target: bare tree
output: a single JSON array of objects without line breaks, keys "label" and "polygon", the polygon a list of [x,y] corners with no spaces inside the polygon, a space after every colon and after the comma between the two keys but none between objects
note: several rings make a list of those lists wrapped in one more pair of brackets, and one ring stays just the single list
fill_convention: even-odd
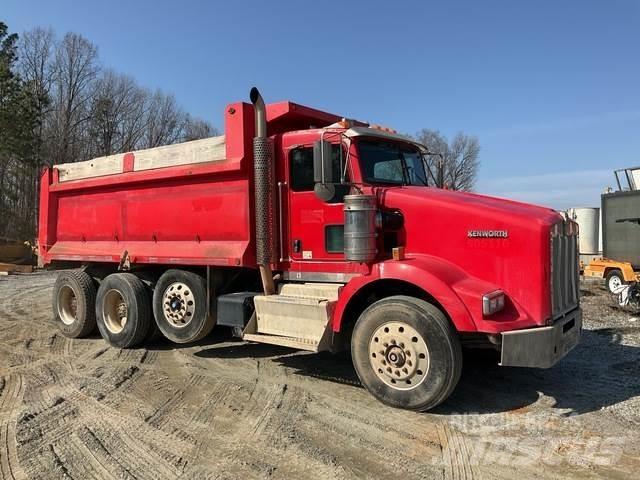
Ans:
[{"label": "bare tree", "polygon": [[165,94],[159,90],[150,96],[148,101],[145,130],[142,141],[143,148],[151,148],[163,145],[175,143],[181,140],[181,136],[186,119],[186,115],[183,110],[179,108],[174,96]]},{"label": "bare tree", "polygon": [[58,141],[53,146],[52,154],[54,163],[60,163],[79,160],[87,153],[82,144],[83,131],[89,118],[90,104],[94,84],[99,72],[99,67],[97,61],[97,48],[90,42],[80,35],[73,33],[67,33],[56,50],[54,82],[52,95],[53,99],[54,114],[52,123],[53,133]]},{"label": "bare tree", "polygon": [[34,144],[32,166],[23,172],[23,178],[24,190],[22,195],[25,199],[25,210],[28,214],[28,220],[30,224],[24,226],[29,230],[35,231],[37,227],[38,209],[39,171],[41,166],[47,164],[47,147],[44,134],[47,120],[50,116],[51,110],[50,93],[54,79],[54,60],[55,36],[52,29],[36,28],[20,36],[18,51],[18,62],[17,69],[33,99],[36,121],[34,125],[32,135]]},{"label": "bare tree", "polygon": [[38,159],[40,164],[44,124],[45,118],[51,110],[49,95],[51,91],[54,79],[54,59],[55,37],[52,29],[36,28],[21,35],[19,44],[18,65],[19,72],[27,87],[31,91],[36,102],[36,109],[39,120],[37,136],[40,141],[38,147]]},{"label": "bare tree", "polygon": [[218,135],[219,132],[207,121],[187,115],[184,128],[183,140],[188,141],[200,139]]},{"label": "bare tree", "polygon": [[474,187],[478,172],[480,146],[477,137],[459,133],[454,136],[450,143],[440,132],[423,128],[416,136],[418,141],[426,146],[432,154],[427,160],[433,182],[439,187],[455,190],[471,191]]},{"label": "bare tree", "polygon": [[96,87],[93,93],[89,122],[89,130],[92,155],[101,156],[126,151],[134,148],[141,138],[144,126],[145,93],[130,76],[118,74],[111,70],[106,70],[96,82]]},{"label": "bare tree", "polygon": [[121,139],[119,147],[119,152],[126,152],[134,150],[141,147],[146,126],[147,115],[148,91],[137,86],[129,92],[126,108],[120,122],[121,126]]}]

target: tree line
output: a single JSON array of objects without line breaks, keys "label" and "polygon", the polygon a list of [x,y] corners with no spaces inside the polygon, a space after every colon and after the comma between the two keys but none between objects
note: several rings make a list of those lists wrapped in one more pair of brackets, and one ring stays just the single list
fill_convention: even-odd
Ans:
[{"label": "tree line", "polygon": [[179,106],[174,96],[160,90],[152,91],[139,85],[133,78],[101,66],[96,45],[79,34],[70,32],[59,38],[52,29],[35,28],[20,35],[10,33],[7,25],[0,21],[0,219],[0,236],[24,240],[35,238],[36,230],[39,174],[43,166],[80,161],[101,156],[209,137],[217,134],[212,125],[201,119],[192,117]]}]

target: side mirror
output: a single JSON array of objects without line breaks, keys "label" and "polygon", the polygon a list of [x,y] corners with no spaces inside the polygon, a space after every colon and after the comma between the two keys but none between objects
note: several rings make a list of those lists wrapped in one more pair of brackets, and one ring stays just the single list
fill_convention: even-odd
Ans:
[{"label": "side mirror", "polygon": [[313,157],[314,175],[314,179],[315,183],[331,183],[333,178],[332,166],[333,168],[332,159],[332,146],[330,142],[323,140],[319,140],[314,143]]},{"label": "side mirror", "polygon": [[315,185],[314,190],[315,194],[322,200],[326,202],[331,201],[335,196],[335,186],[333,182],[334,177],[333,173],[332,150],[332,145],[329,141],[319,140],[314,143],[313,156],[314,178]]}]

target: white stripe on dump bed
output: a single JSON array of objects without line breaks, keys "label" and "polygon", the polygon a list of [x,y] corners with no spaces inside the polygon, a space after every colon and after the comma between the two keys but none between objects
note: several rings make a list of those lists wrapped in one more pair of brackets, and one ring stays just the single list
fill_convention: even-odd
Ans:
[{"label": "white stripe on dump bed", "polygon": [[225,136],[219,136],[210,138],[165,146],[134,152],[135,158],[134,171],[139,171],[181,165],[203,163],[224,160],[226,155],[225,144]]},{"label": "white stripe on dump bed", "polygon": [[120,154],[96,158],[88,161],[63,164],[54,166],[59,172],[59,182],[76,180],[121,173],[123,172],[123,159],[124,155]]},{"label": "white stripe on dump bed", "polygon": [[[212,162],[224,160],[226,155],[225,142],[225,135],[203,139],[131,152],[134,156],[134,171],[141,171],[174,166]],[[70,181],[123,173],[124,167],[124,154],[109,155],[82,162],[62,164],[53,167],[59,170],[59,182]]]}]

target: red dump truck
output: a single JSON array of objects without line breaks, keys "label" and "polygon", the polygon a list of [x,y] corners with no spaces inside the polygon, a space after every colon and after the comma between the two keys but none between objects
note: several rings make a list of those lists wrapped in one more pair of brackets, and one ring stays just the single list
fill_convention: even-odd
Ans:
[{"label": "red dump truck", "polygon": [[422,145],[393,131],[286,101],[265,105],[257,89],[250,91],[251,103],[232,103],[225,109],[225,136],[56,166],[43,172],[41,183],[39,258],[43,266],[61,270],[53,291],[53,313],[63,333],[71,337],[83,337],[97,328],[108,343],[121,348],[135,347],[159,332],[175,343],[193,342],[206,336],[216,324],[230,327],[246,341],[272,344],[317,352],[350,350],[355,369],[365,388],[387,405],[423,411],[438,405],[453,392],[462,371],[462,346],[490,347],[501,351],[501,365],[550,368],[579,342],[581,327],[578,281],[577,225],[550,209],[481,195],[433,188],[425,157],[431,153]]}]

